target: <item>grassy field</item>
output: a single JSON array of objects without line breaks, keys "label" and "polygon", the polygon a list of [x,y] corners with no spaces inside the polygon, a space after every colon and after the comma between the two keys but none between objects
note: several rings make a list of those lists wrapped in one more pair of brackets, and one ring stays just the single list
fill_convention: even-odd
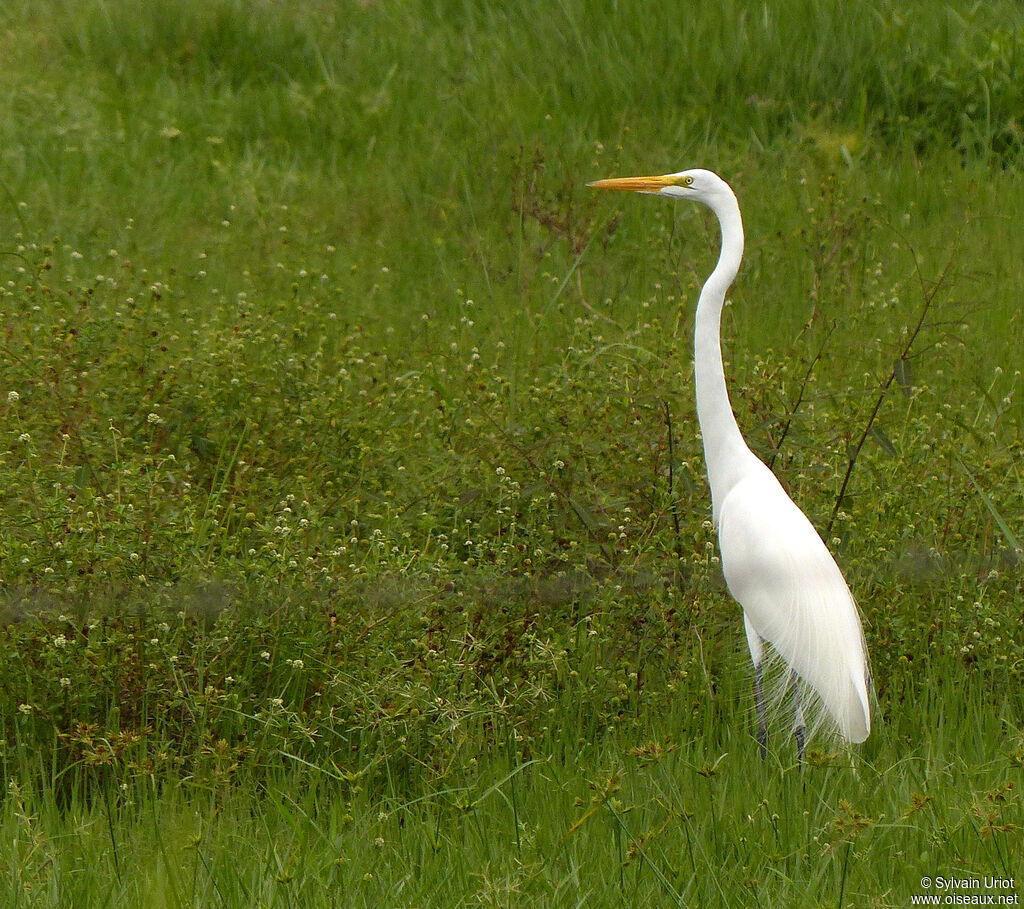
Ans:
[{"label": "grassy field", "polygon": [[[5,907],[909,906],[915,894],[1018,896],[1024,889],[1024,619],[1021,353],[1024,11],[1009,0],[929,9],[884,2],[698,3],[676,12],[659,3],[327,3],[20,0],[0,10],[0,591],[0,760],[7,792],[0,813],[0,903]],[[758,758],[741,615],[721,581],[694,410],[690,342],[695,296],[717,253],[717,227],[706,213],[656,199],[599,196],[588,179],[710,166],[734,183],[744,211],[749,245],[722,327],[734,407],[747,436],[829,541],[862,607],[878,696],[872,737],[855,750],[820,735],[801,769],[781,715],[764,765]]]}]

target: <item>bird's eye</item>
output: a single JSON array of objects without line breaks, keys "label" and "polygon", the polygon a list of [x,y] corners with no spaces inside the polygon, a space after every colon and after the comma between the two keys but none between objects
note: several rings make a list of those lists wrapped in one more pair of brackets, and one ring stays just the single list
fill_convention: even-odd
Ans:
[{"label": "bird's eye", "polygon": [[687,175],[681,178],[681,185],[685,186],[689,186],[693,184],[694,179],[691,175]]}]

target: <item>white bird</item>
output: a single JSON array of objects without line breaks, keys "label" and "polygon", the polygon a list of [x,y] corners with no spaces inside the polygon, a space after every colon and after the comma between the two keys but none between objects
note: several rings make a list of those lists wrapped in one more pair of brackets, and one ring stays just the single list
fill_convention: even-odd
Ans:
[{"label": "white bird", "polygon": [[601,180],[588,184],[595,188],[641,192],[700,202],[712,210],[720,224],[722,239],[719,260],[700,293],[695,319],[695,371],[696,401],[724,575],[730,592],[743,609],[747,641],[753,665],[760,755],[766,757],[767,725],[763,678],[766,641],[787,664],[794,701],[794,738],[802,761],[807,733],[797,676],[815,693],[840,734],[850,742],[861,743],[870,735],[869,674],[864,637],[856,604],[840,570],[819,534],[769,469],[746,445],[732,410],[725,380],[720,341],[720,324],[725,295],[739,269],[745,240],[737,198],[729,185],[712,171],[694,169],[665,175]]}]

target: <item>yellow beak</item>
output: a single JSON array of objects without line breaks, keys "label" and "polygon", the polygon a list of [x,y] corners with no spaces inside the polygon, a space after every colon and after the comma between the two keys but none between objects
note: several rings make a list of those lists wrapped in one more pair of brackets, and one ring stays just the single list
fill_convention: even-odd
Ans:
[{"label": "yellow beak", "polygon": [[588,187],[602,189],[653,193],[657,193],[666,186],[678,185],[678,177],[671,175],[662,175],[658,176],[645,176],[605,179],[588,183]]}]

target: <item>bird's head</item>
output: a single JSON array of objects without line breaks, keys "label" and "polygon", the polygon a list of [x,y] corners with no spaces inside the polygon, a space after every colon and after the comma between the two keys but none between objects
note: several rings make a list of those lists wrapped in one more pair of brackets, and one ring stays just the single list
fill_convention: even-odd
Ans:
[{"label": "bird's head", "polygon": [[702,169],[693,169],[674,173],[656,176],[647,176],[605,179],[592,182],[587,185],[594,188],[628,191],[660,195],[699,202],[717,210],[719,202],[735,198],[730,186],[715,173]]}]

